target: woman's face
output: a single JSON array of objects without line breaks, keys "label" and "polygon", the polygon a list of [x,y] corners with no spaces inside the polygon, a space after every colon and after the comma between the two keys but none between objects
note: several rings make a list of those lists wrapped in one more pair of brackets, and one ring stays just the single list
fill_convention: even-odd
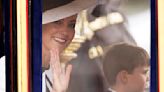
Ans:
[{"label": "woman's face", "polygon": [[53,23],[43,24],[42,27],[42,67],[47,68],[49,68],[50,56],[50,51],[52,48],[56,48],[61,52],[69,45],[73,38],[75,33],[75,26],[77,15],[72,15],[74,16],[68,17],[57,21],[51,22]]}]

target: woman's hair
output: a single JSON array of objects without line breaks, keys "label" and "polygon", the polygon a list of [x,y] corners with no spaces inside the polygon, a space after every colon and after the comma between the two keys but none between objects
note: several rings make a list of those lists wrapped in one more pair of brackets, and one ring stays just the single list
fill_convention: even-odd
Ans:
[{"label": "woman's hair", "polygon": [[129,73],[133,73],[133,72],[136,67],[143,66],[149,66],[149,58],[148,54],[145,50],[140,47],[135,46],[126,44],[124,43],[119,44],[113,45],[108,48],[106,49],[108,49],[103,59],[103,67],[104,73],[106,77],[109,84],[110,85],[114,85],[116,81],[116,77],[119,72],[123,70],[127,71]]}]

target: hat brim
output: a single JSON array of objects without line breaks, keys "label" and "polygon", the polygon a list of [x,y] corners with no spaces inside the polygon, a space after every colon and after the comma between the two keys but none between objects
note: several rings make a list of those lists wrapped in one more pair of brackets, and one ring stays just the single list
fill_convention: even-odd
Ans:
[{"label": "hat brim", "polygon": [[42,20],[42,24],[46,24],[49,23],[65,18],[76,14],[83,10],[88,8],[94,5],[96,5],[96,0],[75,0],[70,3],[56,8],[55,8],[48,10],[44,12],[43,11]]}]

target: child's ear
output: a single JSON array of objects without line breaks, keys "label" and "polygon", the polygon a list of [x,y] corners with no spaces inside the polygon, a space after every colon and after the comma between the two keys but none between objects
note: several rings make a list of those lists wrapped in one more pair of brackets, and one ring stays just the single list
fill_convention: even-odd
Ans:
[{"label": "child's ear", "polygon": [[126,84],[128,81],[128,72],[124,70],[123,70],[119,72],[117,77],[120,83]]}]

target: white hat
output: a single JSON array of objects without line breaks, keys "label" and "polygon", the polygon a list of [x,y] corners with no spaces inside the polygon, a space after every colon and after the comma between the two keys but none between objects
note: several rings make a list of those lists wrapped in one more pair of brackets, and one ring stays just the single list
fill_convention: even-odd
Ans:
[{"label": "white hat", "polygon": [[42,24],[46,24],[51,22],[59,20],[73,15],[76,14],[81,11],[92,6],[92,5],[96,5],[96,0],[43,0],[43,9],[42,20]]}]

